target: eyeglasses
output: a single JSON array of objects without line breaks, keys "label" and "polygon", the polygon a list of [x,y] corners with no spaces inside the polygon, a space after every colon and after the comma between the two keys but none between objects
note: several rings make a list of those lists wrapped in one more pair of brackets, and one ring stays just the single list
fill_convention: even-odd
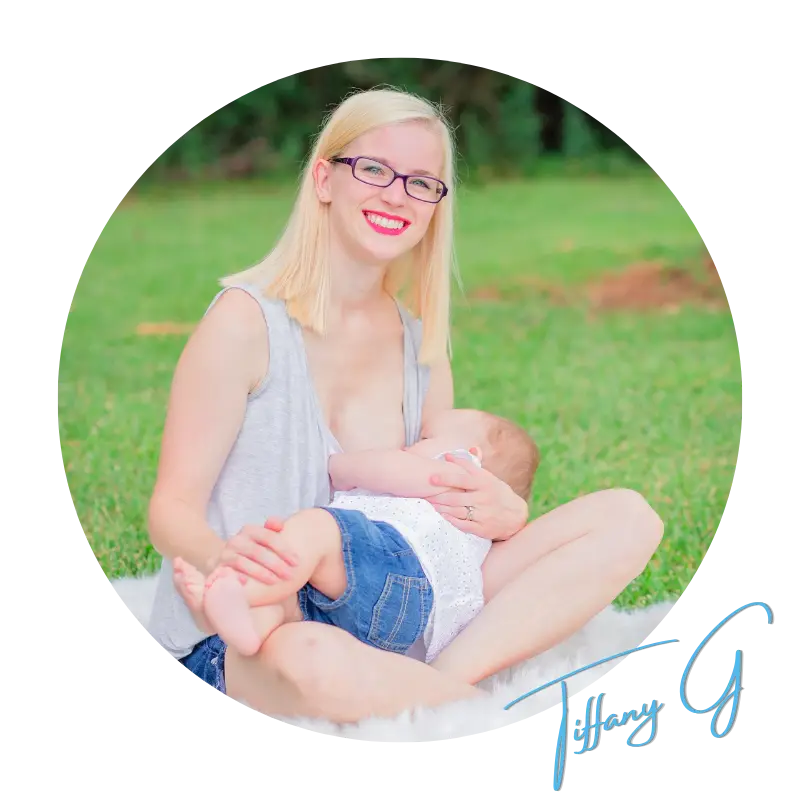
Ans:
[{"label": "eyeglasses", "polygon": [[353,175],[356,179],[364,183],[385,188],[391,185],[398,178],[402,179],[406,193],[412,198],[431,203],[438,203],[448,192],[447,186],[441,181],[433,177],[421,175],[405,175],[397,172],[383,163],[367,157],[354,157],[350,158],[334,158],[328,159],[333,163],[347,164],[351,167]]}]

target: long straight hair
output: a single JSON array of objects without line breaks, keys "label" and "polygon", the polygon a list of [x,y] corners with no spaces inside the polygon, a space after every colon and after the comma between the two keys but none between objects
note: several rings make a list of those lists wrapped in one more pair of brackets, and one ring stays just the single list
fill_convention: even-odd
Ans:
[{"label": "long straight hair", "polygon": [[317,160],[335,158],[354,140],[368,131],[387,125],[411,122],[423,122],[440,135],[444,159],[442,179],[449,188],[447,198],[438,204],[424,237],[410,252],[390,263],[384,282],[385,290],[402,302],[422,323],[423,331],[420,362],[429,364],[449,355],[450,278],[456,271],[453,243],[455,156],[452,128],[440,107],[418,96],[392,88],[377,88],[351,94],[325,120],[304,168],[296,201],[286,226],[277,243],[264,259],[251,268],[221,279],[222,286],[247,283],[260,287],[265,296],[284,300],[289,314],[305,327],[319,334],[325,334],[330,285],[329,246],[329,208],[317,197],[312,169]]}]

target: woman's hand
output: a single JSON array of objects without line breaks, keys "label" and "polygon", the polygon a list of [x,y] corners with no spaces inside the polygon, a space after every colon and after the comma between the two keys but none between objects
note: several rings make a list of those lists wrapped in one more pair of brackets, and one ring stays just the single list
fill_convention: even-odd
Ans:
[{"label": "woman's hand", "polygon": [[225,542],[223,549],[212,567],[225,566],[231,567],[243,575],[269,585],[290,578],[293,569],[299,562],[297,554],[285,544],[280,534],[283,528],[283,522],[277,518],[269,518],[262,528],[256,525],[246,525],[235,535]]},{"label": "woman's hand", "polygon": [[442,475],[433,475],[430,482],[436,486],[446,487],[450,490],[430,498],[429,502],[447,520],[462,531],[492,540],[501,540],[510,538],[526,524],[528,515],[527,503],[506,484],[491,473],[463,459],[447,454],[445,460],[460,464],[465,471],[462,477],[450,476],[446,481]]}]

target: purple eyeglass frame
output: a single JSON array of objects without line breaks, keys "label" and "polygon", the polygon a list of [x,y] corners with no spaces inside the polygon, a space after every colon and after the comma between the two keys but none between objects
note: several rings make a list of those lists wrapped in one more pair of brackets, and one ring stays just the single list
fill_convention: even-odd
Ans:
[{"label": "purple eyeglass frame", "polygon": [[[404,189],[407,195],[413,199],[428,203],[435,204],[439,203],[448,193],[448,188],[446,184],[439,179],[432,176],[411,174],[407,175],[397,172],[387,165],[379,161],[376,163],[380,163],[392,172],[394,176],[390,182],[381,188],[387,188],[392,185],[397,178],[401,178],[403,181]],[[438,182],[442,187],[443,190],[440,196],[435,200],[426,200],[410,194],[407,187],[407,180],[413,177],[421,178]],[[358,156],[356,157],[338,157],[329,159],[330,162],[345,164],[350,166],[355,179],[368,185],[378,185],[363,180],[355,175],[355,164],[359,159],[363,159],[371,161],[377,161],[373,158],[364,156]]]}]

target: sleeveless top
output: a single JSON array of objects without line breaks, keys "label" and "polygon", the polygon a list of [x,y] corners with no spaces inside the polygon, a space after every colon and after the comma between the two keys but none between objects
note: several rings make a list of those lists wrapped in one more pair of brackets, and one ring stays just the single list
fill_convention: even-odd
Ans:
[{"label": "sleeveless top", "polygon": [[[259,288],[247,284],[221,290],[209,306],[209,311],[226,290],[237,289],[245,291],[259,303],[267,326],[269,339],[269,373],[249,395],[241,428],[212,491],[207,509],[207,524],[224,540],[233,536],[246,524],[262,524],[268,516],[287,517],[303,509],[328,504],[332,498],[327,468],[329,454],[342,450],[325,422],[309,370],[301,327],[287,312],[284,301],[265,298]],[[148,630],[174,657],[180,658],[188,654],[207,635],[196,627],[187,607],[172,584],[172,561],[165,558],[162,563]],[[423,404],[429,381],[429,368],[418,362],[422,331],[421,322],[397,303],[404,330],[404,385],[403,406],[406,446],[413,444],[419,439]]]}]

